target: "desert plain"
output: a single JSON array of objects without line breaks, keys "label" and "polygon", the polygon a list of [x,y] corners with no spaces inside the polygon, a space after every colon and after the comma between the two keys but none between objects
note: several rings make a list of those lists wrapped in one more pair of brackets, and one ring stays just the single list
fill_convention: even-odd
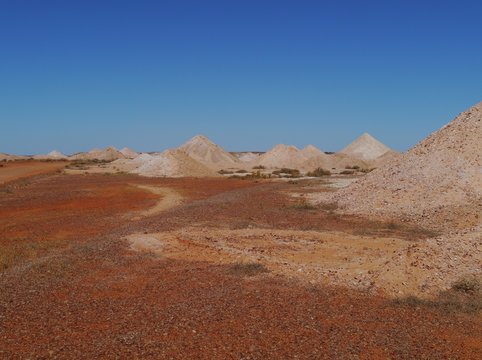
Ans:
[{"label": "desert plain", "polygon": [[327,153],[309,145],[302,149],[281,144],[269,151],[228,152],[203,136],[197,136],[178,148],[148,153],[110,147],[67,156],[56,151],[46,155],[25,156],[1,154],[0,172],[0,359],[46,358],[285,359],[479,359],[482,351],[482,102],[469,109],[405,153],[397,153],[366,133],[338,153]]}]

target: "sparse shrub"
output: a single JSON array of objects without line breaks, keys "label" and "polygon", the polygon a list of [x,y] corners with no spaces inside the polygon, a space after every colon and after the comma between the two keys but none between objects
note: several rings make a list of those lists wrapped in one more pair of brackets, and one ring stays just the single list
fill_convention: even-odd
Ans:
[{"label": "sparse shrub", "polygon": [[106,164],[111,162],[112,161],[104,160],[93,159],[89,160],[72,160],[68,166],[66,166],[67,169],[78,170],[86,170],[89,166]]},{"label": "sparse shrub", "polygon": [[346,167],[345,165],[345,169],[358,170],[360,169],[360,166],[356,165],[352,166],[347,165]]},{"label": "sparse shrub", "polygon": [[354,173],[354,171],[350,170],[344,170],[340,172],[340,174],[345,175],[353,175]]},{"label": "sparse shrub", "polygon": [[373,171],[374,170],[376,169],[374,168],[365,168],[358,170],[363,173],[369,173]]},{"label": "sparse shrub", "polygon": [[482,310],[482,294],[479,281],[474,278],[470,278],[466,279],[462,279],[453,284],[452,288],[448,290],[440,292],[437,297],[430,299],[424,299],[414,296],[409,296],[393,300],[393,304],[397,306],[416,307],[428,307],[444,313],[452,312],[475,313],[480,313]]},{"label": "sparse shrub", "polygon": [[261,165],[257,165],[259,166],[255,166],[251,169],[255,170],[257,169],[261,170],[266,169],[266,167]]},{"label": "sparse shrub", "polygon": [[271,178],[271,174],[268,174],[262,173],[258,170],[259,171],[253,172],[250,174],[246,175],[247,178],[262,179],[266,179]]},{"label": "sparse shrub", "polygon": [[323,203],[319,204],[319,208],[326,211],[333,211],[338,209],[338,204],[335,202],[331,202],[333,203]]},{"label": "sparse shrub", "polygon": [[249,172],[248,171],[243,169],[241,170],[237,170],[236,173],[244,174]]},{"label": "sparse shrub", "polygon": [[318,168],[312,171],[307,173],[306,175],[310,177],[315,177],[330,176],[331,174],[331,172],[320,167],[318,167]]},{"label": "sparse shrub", "polygon": [[258,275],[262,273],[266,273],[270,271],[263,265],[259,263],[250,262],[248,263],[236,263],[230,266],[228,270],[228,273],[239,276],[247,276],[249,277]]},{"label": "sparse shrub", "polygon": [[390,230],[398,230],[403,228],[404,227],[400,224],[396,223],[392,221],[386,224],[386,228]]},{"label": "sparse shrub", "polygon": [[317,209],[316,206],[313,205],[305,202],[300,202],[302,203],[297,203],[290,206],[292,209],[303,210],[315,210]]},{"label": "sparse shrub", "polygon": [[316,210],[317,208],[316,206],[312,204],[307,202],[306,199],[302,198],[301,198],[299,202],[289,205],[288,208],[300,210]]},{"label": "sparse shrub", "polygon": [[285,175],[285,177],[296,178],[300,177],[300,171],[296,169],[284,168],[279,169],[281,170],[276,170],[272,172],[273,175],[277,175],[281,177],[281,176]]},{"label": "sparse shrub", "polygon": [[229,174],[234,174],[234,172],[232,171],[225,170],[221,170],[217,172],[222,175]]},{"label": "sparse shrub", "polygon": [[469,293],[473,293],[478,292],[480,291],[482,287],[481,285],[481,281],[475,277],[464,277],[454,282],[456,283],[452,284],[452,289],[459,292]]}]

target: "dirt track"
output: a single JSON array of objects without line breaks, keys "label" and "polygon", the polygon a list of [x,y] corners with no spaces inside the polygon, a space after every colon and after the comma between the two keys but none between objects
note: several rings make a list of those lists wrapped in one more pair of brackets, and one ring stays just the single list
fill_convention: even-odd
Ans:
[{"label": "dirt track", "polygon": [[[254,244],[248,234],[261,235],[271,232],[285,238],[300,231],[342,233],[353,236],[353,229],[362,229],[364,236],[391,237],[400,241],[423,241],[423,231],[412,239],[413,230],[356,218],[337,215],[323,209],[305,209],[289,196],[290,192],[302,193],[317,185],[258,183],[249,181],[217,179],[146,179],[133,176],[117,175],[55,176],[37,178],[2,189],[0,196],[0,245],[14,254],[26,244],[28,251],[17,258],[12,258],[0,275],[0,358],[136,358],[276,359],[283,358],[366,358],[374,359],[397,358],[477,358],[482,350],[482,335],[479,316],[424,306],[400,306],[380,293],[331,286],[321,283],[310,284],[297,277],[290,278],[274,268],[269,272],[251,276],[233,268],[238,259],[224,256],[222,252],[205,259],[201,251],[198,257],[172,256],[132,250],[125,238],[131,234],[180,233],[189,226],[209,231],[233,250]],[[131,219],[156,207],[160,196],[133,185],[150,186],[173,189],[184,197],[183,204],[135,221]],[[276,256],[296,254],[295,243],[286,242],[284,250],[280,247],[273,249]],[[182,240],[201,240],[200,235],[190,231]],[[256,246],[267,254],[269,241]],[[307,261],[302,256],[292,261]],[[213,261],[216,255],[224,261]]]}]

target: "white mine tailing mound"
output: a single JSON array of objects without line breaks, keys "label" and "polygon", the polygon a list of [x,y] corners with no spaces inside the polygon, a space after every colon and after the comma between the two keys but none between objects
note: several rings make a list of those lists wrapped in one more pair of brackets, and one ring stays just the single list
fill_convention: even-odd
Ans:
[{"label": "white mine tailing mound", "polygon": [[145,176],[156,177],[200,177],[219,176],[215,171],[194,159],[182,150],[175,149],[165,151],[159,155],[153,156],[140,166],[131,172]]},{"label": "white mine tailing mound", "polygon": [[219,146],[214,143],[206,137],[202,135],[197,135],[178,148],[194,159],[202,163],[207,167],[218,170],[235,166],[239,163],[236,157],[229,153]]},{"label": "white mine tailing mound", "polygon": [[104,149],[93,149],[86,153],[79,153],[74,155],[69,158],[72,160],[94,160],[109,161],[113,161],[119,159],[123,159],[126,157],[114,147],[108,147]]},{"label": "white mine tailing mound", "polygon": [[405,154],[369,174],[350,186],[334,194],[332,199],[345,206],[348,211],[361,213],[394,215],[411,220],[415,220],[424,225],[436,227],[436,226],[457,229],[480,225],[482,216],[482,102],[461,114],[447,125],[432,134]]},{"label": "white mine tailing mound", "polygon": [[54,150],[47,154],[48,157],[55,159],[66,159],[67,157],[66,155],[56,150]]},{"label": "white mine tailing mound", "polygon": [[301,150],[301,154],[307,159],[314,158],[314,157],[326,155],[326,154],[316,147],[312,145],[307,145],[306,147]]},{"label": "white mine tailing mound", "polygon": [[366,161],[374,160],[379,157],[392,150],[376,139],[369,134],[365,133],[358,138],[349,145],[339,152],[350,156],[356,158]]},{"label": "white mine tailing mound", "polygon": [[250,152],[243,152],[245,153],[240,153],[239,156],[237,156],[235,155],[237,159],[241,162],[246,163],[251,163],[256,161],[259,159],[260,155],[256,153]]},{"label": "white mine tailing mound", "polygon": [[125,147],[118,152],[122,153],[126,158],[130,159],[133,159],[140,155],[139,154],[139,153],[127,147]]},{"label": "white mine tailing mound", "polygon": [[259,159],[258,164],[270,168],[291,168],[303,171],[311,171],[319,167],[329,170],[334,169],[342,169],[348,166],[359,166],[362,168],[368,168],[369,166],[366,162],[352,157],[345,154],[336,154],[330,155],[326,154],[317,148],[311,145],[309,145],[302,150],[300,150],[294,146],[289,146],[281,144],[276,146],[268,152],[262,155]]},{"label": "white mine tailing mound", "polygon": [[62,153],[56,150],[54,150],[45,155],[37,155],[33,156],[34,159],[43,160],[57,160],[68,159],[68,157]]},{"label": "white mine tailing mound", "polygon": [[297,147],[279,144],[269,151],[259,157],[258,164],[268,168],[288,168],[299,169],[302,163],[307,160],[305,156]]}]

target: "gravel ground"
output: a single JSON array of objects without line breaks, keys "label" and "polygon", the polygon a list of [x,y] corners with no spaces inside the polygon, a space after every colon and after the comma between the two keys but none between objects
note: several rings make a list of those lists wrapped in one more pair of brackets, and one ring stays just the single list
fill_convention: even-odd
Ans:
[{"label": "gravel ground", "polygon": [[[311,359],[383,359],[390,358],[413,359],[478,359],[482,350],[481,316],[420,304],[415,306],[401,305],[383,295],[324,285],[311,285],[268,272],[253,274],[233,271],[233,264],[168,259],[154,254],[131,251],[123,237],[131,233],[175,230],[190,224],[237,229],[249,228],[348,231],[362,227],[365,231],[384,232],[404,239],[407,229],[386,229],[383,224],[356,217],[340,216],[328,212],[291,207],[290,191],[303,192],[308,185],[216,179],[144,179],[125,175],[111,176],[92,175],[88,176],[56,176],[39,178],[0,194],[1,227],[9,232],[0,234],[0,244],[3,248],[28,239],[32,242],[48,244],[54,237],[62,246],[45,247],[43,251],[22,259],[0,272],[0,358],[10,359],[43,358],[73,359],[163,358],[170,359],[273,359],[288,358]],[[134,221],[129,219],[157,202],[150,193],[138,191],[131,184],[155,185],[174,188],[190,200],[180,206],[154,216]],[[17,216],[23,212],[31,214],[28,220]],[[129,196],[122,202],[125,190]]]}]

